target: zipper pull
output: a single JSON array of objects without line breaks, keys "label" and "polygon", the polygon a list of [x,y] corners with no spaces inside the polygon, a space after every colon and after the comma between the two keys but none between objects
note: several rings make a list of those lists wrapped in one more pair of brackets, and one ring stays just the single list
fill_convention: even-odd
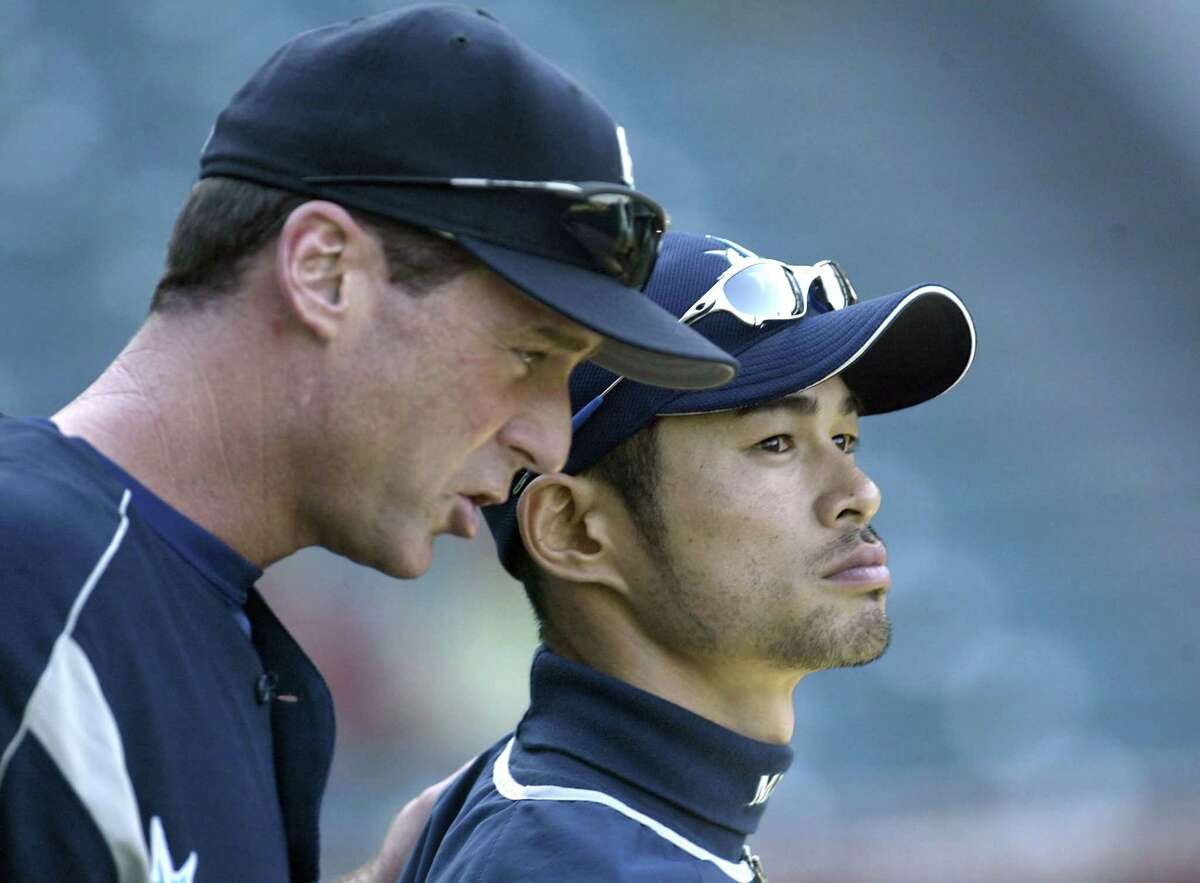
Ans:
[{"label": "zipper pull", "polygon": [[754,873],[754,879],[755,883],[768,883],[768,881],[761,861],[758,856],[752,853],[748,844],[743,844],[743,859]]}]

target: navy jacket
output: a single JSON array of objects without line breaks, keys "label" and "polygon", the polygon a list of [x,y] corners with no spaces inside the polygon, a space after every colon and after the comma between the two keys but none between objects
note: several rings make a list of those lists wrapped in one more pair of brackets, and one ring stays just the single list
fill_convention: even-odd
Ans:
[{"label": "navy jacket", "polygon": [[82,440],[62,436],[49,421],[0,417],[0,768],[0,881],[154,881],[158,883],[306,883],[318,877],[318,813],[334,741],[332,702],[322,678],[252,587],[261,572],[231,548],[174,510]]},{"label": "navy jacket", "polygon": [[534,883],[648,881],[663,883],[753,881],[757,876],[744,841],[756,828],[770,793],[792,761],[791,748],[748,739],[662,699],[543,649],[535,657],[531,677],[531,706],[515,732],[482,754],[439,800],[400,883]]}]

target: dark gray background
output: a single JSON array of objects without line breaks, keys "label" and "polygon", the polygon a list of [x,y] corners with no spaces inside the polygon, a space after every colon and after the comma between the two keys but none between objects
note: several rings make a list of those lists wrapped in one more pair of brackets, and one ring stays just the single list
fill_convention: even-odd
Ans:
[{"label": "dark gray background", "polygon": [[[879,527],[893,549],[893,649],[871,668],[812,676],[797,689],[796,765],[777,790],[756,844],[774,880],[1199,879],[1198,632],[1196,524],[1200,501],[1197,441],[1200,108],[1195,47],[1200,44],[1200,8],[1185,2],[662,2],[495,2],[488,7],[519,35],[581,79],[627,128],[639,187],[667,204],[677,229],[716,233],[793,263],[836,257],[865,297],[933,280],[957,289],[976,316],[980,348],[971,374],[948,396],[909,412],[866,421],[861,461],[885,491]],[[377,3],[116,0],[103,4],[6,0],[0,26],[0,411],[41,415],[59,408],[105,366],[140,324],[159,269],[170,224],[195,175],[197,152],[218,109],[271,50],[298,30],[387,7]],[[326,873],[345,869],[371,852],[394,807],[511,727],[525,702],[525,669],[536,638],[519,590],[492,561],[489,539],[441,542],[434,570],[417,583],[398,583],[311,551],[280,564],[263,580],[271,597],[329,674],[340,711],[339,755],[326,808]]]}]

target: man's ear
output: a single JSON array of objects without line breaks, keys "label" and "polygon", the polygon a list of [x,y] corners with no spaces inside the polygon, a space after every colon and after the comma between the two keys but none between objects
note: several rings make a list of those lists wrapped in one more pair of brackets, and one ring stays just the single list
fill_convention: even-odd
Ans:
[{"label": "man's ear", "polygon": [[568,582],[606,585],[624,594],[628,589],[624,576],[617,567],[613,552],[612,520],[608,513],[596,507],[598,496],[595,483],[584,477],[554,473],[540,476],[527,486],[517,506],[517,520],[522,541],[533,562],[551,575]]},{"label": "man's ear", "polygon": [[345,209],[333,203],[317,200],[301,204],[286,219],[278,240],[275,271],[281,297],[289,313],[320,340],[332,340],[341,328],[349,307],[344,284],[346,274],[363,256],[363,239],[367,234]]}]

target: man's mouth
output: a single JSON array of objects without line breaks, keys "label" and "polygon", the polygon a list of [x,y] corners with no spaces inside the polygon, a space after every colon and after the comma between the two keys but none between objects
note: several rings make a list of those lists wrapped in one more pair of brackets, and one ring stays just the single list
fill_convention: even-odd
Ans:
[{"label": "man's mouth", "polygon": [[863,543],[858,546],[848,555],[841,559],[821,576],[825,580],[843,585],[882,588],[886,589],[890,585],[891,579],[890,571],[887,565],[887,552],[882,543]]}]

